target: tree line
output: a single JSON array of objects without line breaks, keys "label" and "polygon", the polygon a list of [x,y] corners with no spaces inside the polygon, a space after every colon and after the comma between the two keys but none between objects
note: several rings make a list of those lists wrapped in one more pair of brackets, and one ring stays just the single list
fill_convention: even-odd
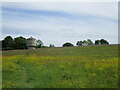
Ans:
[{"label": "tree line", "polygon": [[[94,44],[91,40],[92,39],[86,39],[88,40],[78,41],[77,40],[76,46],[82,46],[95,45],[106,45],[110,43],[106,40],[104,39],[99,40],[95,40]],[[71,43],[67,42],[63,44],[63,47],[70,46],[75,46]]]},{"label": "tree line", "polygon": [[[8,50],[23,49],[27,49],[27,44],[26,46],[27,39],[26,38],[21,36],[20,37],[12,38],[11,36],[7,36],[1,41],[2,43],[2,50]],[[94,45],[98,45],[109,44],[109,42],[107,40],[103,39],[99,40],[95,40],[94,44],[91,40],[92,39],[86,39],[88,40],[78,41],[77,40],[76,46],[81,46]],[[49,44],[49,46],[44,46],[42,41],[40,40],[36,40],[36,48],[44,48],[55,47],[55,45],[53,44]],[[72,43],[68,42],[65,43],[61,46],[65,47],[74,46]]]},{"label": "tree line", "polygon": [[5,40],[2,40],[2,50],[7,50],[20,49],[27,49],[26,40],[26,38],[22,37],[22,36],[14,38],[14,40],[11,36],[7,36],[3,39]]},{"label": "tree line", "polygon": [[[27,39],[26,38],[21,36],[14,38],[11,37],[13,36],[7,36],[1,41],[2,45],[2,50],[10,50],[23,49],[27,49],[27,45],[26,42],[27,44]],[[40,40],[36,40],[36,47],[34,48],[42,48],[55,47],[53,44],[51,44],[48,46],[44,46],[42,41]]]}]

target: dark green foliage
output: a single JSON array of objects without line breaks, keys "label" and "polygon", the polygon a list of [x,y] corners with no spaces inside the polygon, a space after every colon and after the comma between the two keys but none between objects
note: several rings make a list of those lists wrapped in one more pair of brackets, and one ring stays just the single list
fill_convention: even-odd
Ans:
[{"label": "dark green foliage", "polygon": [[25,38],[21,36],[14,39],[10,36],[6,36],[4,39],[3,41],[2,39],[2,48],[3,50],[7,50],[20,49],[26,49],[27,48],[26,43],[26,39]]},{"label": "dark green foliage", "polygon": [[[2,49],[5,50],[20,49],[27,49],[26,40],[26,38],[22,37],[23,36],[17,37],[14,39],[10,36],[6,36],[4,39],[3,41],[2,39]],[[92,39],[86,39],[88,40],[79,41],[75,44],[78,46],[80,46],[84,45],[85,46],[90,45],[94,45],[94,43],[90,40]],[[48,46],[44,46],[42,41],[41,40],[37,40],[36,44],[36,48],[48,48]],[[102,39],[101,40],[97,40],[95,41],[95,45],[105,44],[109,44],[110,43],[106,40]],[[71,43],[67,42],[63,44],[63,47],[75,46]],[[50,47],[55,47],[54,44],[50,44],[49,48]]]},{"label": "dark green foliage", "polygon": [[64,47],[75,46],[71,43],[67,42],[68,43],[64,43],[63,46]]},{"label": "dark green foliage", "polygon": [[77,46],[81,46],[83,42],[82,41],[78,41],[76,44]]},{"label": "dark green foliage", "polygon": [[55,47],[54,44],[50,44],[49,47]]},{"label": "dark green foliage", "polygon": [[110,43],[106,40],[102,39],[101,40],[97,40],[95,41],[95,45],[99,45],[108,44]]},{"label": "dark green foliage", "polygon": [[26,43],[26,39],[24,37],[20,36],[21,37],[18,37],[14,39],[15,41],[15,49],[27,49]]},{"label": "dark green foliage", "polygon": [[37,40],[36,43],[36,48],[42,48],[44,46],[42,41],[41,40]]},{"label": "dark green foliage", "polygon": [[108,44],[110,43],[106,40],[102,39],[100,41],[101,44]]},{"label": "dark green foliage", "polygon": [[84,43],[88,43],[85,39],[83,42]]},{"label": "dark green foliage", "polygon": [[41,48],[43,46],[40,45],[38,45],[34,48]]},{"label": "dark green foliage", "polygon": [[12,37],[10,36],[6,36],[2,42],[2,48],[5,50],[9,50],[14,49],[14,41]]},{"label": "dark green foliage", "polygon": [[88,46],[89,45],[93,45],[94,43],[90,40],[92,39],[87,39]]},{"label": "dark green foliage", "polygon": [[99,45],[100,44],[100,40],[95,40],[95,45]]},{"label": "dark green foliage", "polygon": [[79,41],[75,44],[78,46],[82,46],[84,44],[89,45],[93,45],[94,43],[90,40],[92,39],[86,39],[88,40]]}]

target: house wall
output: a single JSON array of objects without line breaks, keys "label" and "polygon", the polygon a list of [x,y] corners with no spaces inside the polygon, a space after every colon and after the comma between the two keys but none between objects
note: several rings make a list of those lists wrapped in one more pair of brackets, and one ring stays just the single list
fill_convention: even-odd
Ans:
[{"label": "house wall", "polygon": [[28,48],[30,46],[36,46],[36,40],[27,40],[27,44]]}]

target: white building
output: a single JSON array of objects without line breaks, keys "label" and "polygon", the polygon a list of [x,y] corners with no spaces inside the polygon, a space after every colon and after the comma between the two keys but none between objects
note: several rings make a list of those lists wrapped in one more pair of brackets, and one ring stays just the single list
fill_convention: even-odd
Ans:
[{"label": "white building", "polygon": [[36,43],[36,39],[31,37],[27,39],[27,45],[28,49],[35,49]]}]

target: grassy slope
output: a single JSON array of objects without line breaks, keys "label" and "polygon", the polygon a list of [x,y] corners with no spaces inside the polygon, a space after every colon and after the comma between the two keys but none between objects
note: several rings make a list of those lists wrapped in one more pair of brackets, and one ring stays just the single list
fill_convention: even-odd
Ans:
[{"label": "grassy slope", "polygon": [[107,88],[117,87],[118,75],[118,70],[117,72],[118,66],[118,45],[109,45],[105,46],[88,46],[76,47],[56,48],[46,48],[34,50],[24,50],[8,51],[4,51],[3,54],[3,87],[11,87],[16,88],[14,87],[19,87],[26,88],[24,87],[31,88],[48,88],[50,87],[55,88],[53,87],[60,88],[82,88],[86,87],[91,88],[102,87]]}]

